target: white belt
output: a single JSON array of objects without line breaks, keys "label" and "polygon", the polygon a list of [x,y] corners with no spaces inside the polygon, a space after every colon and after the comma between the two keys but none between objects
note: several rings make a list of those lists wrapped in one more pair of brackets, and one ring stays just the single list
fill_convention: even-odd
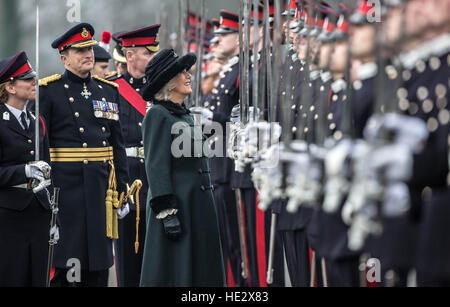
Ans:
[{"label": "white belt", "polygon": [[13,188],[17,188],[28,189],[28,184],[23,184],[19,185],[13,186]]},{"label": "white belt", "polygon": [[132,147],[130,148],[126,148],[126,153],[127,157],[141,158],[145,158],[144,153],[144,148],[142,147]]}]

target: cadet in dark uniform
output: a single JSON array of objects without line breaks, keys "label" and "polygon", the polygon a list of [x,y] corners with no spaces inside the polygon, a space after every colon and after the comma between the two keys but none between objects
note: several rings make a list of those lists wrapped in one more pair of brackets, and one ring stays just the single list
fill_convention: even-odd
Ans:
[{"label": "cadet in dark uniform", "polygon": [[[141,281],[140,286],[225,286],[225,280],[221,247],[216,210],[212,190],[208,160],[202,152],[197,153],[193,150],[195,143],[200,142],[202,146],[205,138],[194,124],[194,119],[182,102],[192,91],[190,83],[191,75],[188,71],[196,61],[196,56],[191,53],[179,58],[172,49],[164,49],[157,54],[147,66],[146,73],[148,84],[144,91],[144,99],[153,100],[153,105],[149,110],[144,120],[143,131],[147,174],[149,185],[147,205],[147,237],[145,243]],[[181,137],[184,141],[181,146],[174,145]],[[179,132],[171,133],[177,125]],[[191,150],[185,147],[187,141]]]},{"label": "cadet in dark uniform", "polygon": [[353,84],[354,91],[352,97],[352,115],[354,119],[355,138],[363,138],[363,130],[366,125],[367,121],[372,114],[374,106],[374,94],[376,78],[378,72],[377,63],[377,55],[375,54],[376,34],[375,24],[370,22],[368,14],[372,9],[366,0],[363,0],[354,14],[349,17],[350,29],[350,43],[352,59],[359,60],[361,63],[357,70],[357,78]]},{"label": "cadet in dark uniform", "polygon": [[[359,274],[358,270],[360,253],[349,250],[347,246],[348,239],[347,236],[348,227],[343,222],[341,216],[341,210],[339,209],[333,213],[329,213],[322,211],[320,215],[320,223],[325,226],[320,229],[321,246],[319,249],[326,260],[327,273],[328,281],[330,286],[351,286],[356,287],[360,285]],[[341,120],[343,109],[343,105],[347,99],[346,92],[347,84],[347,80],[344,79],[347,60],[348,45],[347,41],[348,29],[348,24],[342,14],[336,28],[330,37],[334,45],[330,62],[330,70],[333,80],[330,85],[331,89],[329,94],[328,103],[329,112],[327,117],[328,121],[328,135],[339,139]],[[342,203],[339,208],[344,204]]]},{"label": "cadet in dark uniform", "polygon": [[[426,123],[429,133],[423,152],[414,156],[413,175],[409,183],[411,203],[411,213],[391,221],[385,228],[387,232],[386,254],[389,258],[390,277],[394,279],[392,285],[405,286],[409,270],[415,268],[417,272],[417,282],[419,286],[450,286],[449,245],[449,213],[448,206],[450,202],[448,153],[449,153],[449,102],[450,91],[449,86],[450,66],[450,39],[448,33],[448,13],[450,6],[448,1],[415,1],[399,1],[388,10],[387,30],[390,45],[395,46],[399,39],[404,39],[405,43],[399,58],[403,68],[400,75],[403,83],[397,92],[399,109],[405,113],[421,119]],[[402,24],[403,18],[405,23],[404,37],[395,29],[395,24]],[[405,9],[404,17],[401,12]]]},{"label": "cadet in dark uniform", "polygon": [[[140,209],[139,216],[145,216],[145,208],[148,186],[145,169],[142,133],[142,123],[148,107],[147,103],[142,97],[142,90],[147,80],[145,73],[145,67],[159,50],[159,42],[157,38],[160,25],[155,25],[127,32],[123,32],[116,37],[121,40],[124,50],[124,54],[127,61],[127,71],[121,76],[116,76],[109,79],[119,85],[120,101],[119,107],[120,111],[120,121],[124,138],[127,155],[129,176],[132,183],[136,179],[142,180],[143,185],[139,194]],[[135,250],[135,242],[145,242],[146,220],[140,217],[137,233],[135,214],[132,214],[119,221],[119,239],[116,243],[116,263],[118,267],[118,286],[139,286],[142,263],[142,248]],[[136,213],[136,206],[132,205],[131,210]]]},{"label": "cadet in dark uniform", "polygon": [[[112,239],[118,239],[117,218],[125,216],[129,209],[128,205],[117,210],[118,198],[122,192],[127,193],[128,172],[125,148],[119,118],[119,94],[116,84],[97,77],[91,77],[90,72],[93,68],[94,56],[92,48],[97,42],[91,38],[95,31],[90,24],[82,23],[72,28],[52,43],[52,47],[59,51],[66,70],[63,75],[54,75],[40,81],[40,100],[42,114],[48,126],[47,132],[50,140],[50,153],[55,185],[61,188],[59,217],[61,224],[61,238],[55,249],[54,267],[56,268],[52,286],[107,286],[108,270],[113,264]],[[81,279],[66,280],[69,259],[77,259],[81,267]]]},{"label": "cadet in dark uniform", "polygon": [[[268,258],[271,218],[272,215],[270,211],[265,212],[258,208],[257,192],[251,178],[251,174],[253,170],[251,165],[246,165],[243,173],[232,170],[230,180],[230,185],[233,190],[239,189],[242,197],[242,202],[244,214],[245,234],[246,247],[248,267],[248,285],[254,287],[263,286],[267,286],[266,277],[267,262]],[[260,57],[260,53],[263,47],[262,40],[263,26],[263,6],[258,4],[258,11],[256,31],[259,31],[258,41],[254,42],[254,37],[253,33],[254,11],[252,3],[250,22],[249,51],[250,56],[249,65],[249,106],[253,106],[252,97],[253,69],[260,69],[262,61],[266,61]],[[272,286],[280,286],[284,285],[284,276],[282,250],[281,240],[275,240],[274,259],[274,273]],[[258,54],[252,56],[253,44],[257,45]],[[260,110],[260,114],[269,114],[264,110]],[[265,102],[267,101],[267,97],[259,97]],[[243,29],[245,34],[245,30],[246,24]]]},{"label": "cadet in dark uniform", "polygon": [[104,78],[108,77],[109,73],[109,60],[111,59],[111,55],[102,47],[98,45],[93,46],[94,51],[95,61],[94,67],[92,71],[92,75],[96,75],[99,77]]},{"label": "cadet in dark uniform", "polygon": [[[225,266],[230,268],[232,273],[234,282],[236,286],[246,286],[246,281],[242,278],[241,255],[239,241],[239,230],[237,218],[236,203],[235,193],[230,187],[230,175],[234,168],[233,160],[227,157],[226,149],[227,141],[225,136],[226,130],[226,126],[230,119],[232,108],[238,103],[239,95],[238,85],[239,67],[239,38],[238,34],[239,28],[238,22],[239,16],[223,9],[220,13],[220,26],[215,32],[218,37],[218,44],[217,48],[222,54],[228,58],[228,62],[223,66],[218,83],[213,90],[211,94],[204,96],[203,103],[204,108],[192,108],[191,112],[202,112],[203,116],[209,117],[215,122],[220,123],[223,133],[221,137],[223,151],[220,156],[211,158],[210,162],[211,170],[211,179],[214,185],[214,192],[215,202],[218,212]],[[218,146],[217,140],[211,145],[213,150]]]},{"label": "cadet in dark uniform", "polygon": [[[50,178],[49,155],[49,146],[44,124],[41,118],[37,119],[26,109],[27,101],[35,99],[36,89],[36,73],[32,70],[25,52],[21,52],[7,59],[0,61],[0,250],[0,287],[26,287],[33,286],[44,287],[46,283],[46,275],[50,221],[51,216],[49,199],[45,190],[34,193],[29,184],[29,180],[43,181]],[[43,161],[33,162],[35,158],[35,120],[40,121],[39,156]]]},{"label": "cadet in dark uniform", "polygon": [[113,51],[112,58],[113,56],[114,63],[116,70],[113,74],[114,75],[124,75],[127,70],[127,63],[124,52],[124,48],[122,44],[122,40],[118,38],[118,35],[122,34],[124,32],[113,33],[112,38],[116,43],[116,45]]}]

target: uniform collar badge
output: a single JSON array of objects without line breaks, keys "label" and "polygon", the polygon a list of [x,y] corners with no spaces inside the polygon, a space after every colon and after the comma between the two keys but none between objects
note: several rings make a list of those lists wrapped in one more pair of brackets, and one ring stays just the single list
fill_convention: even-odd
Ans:
[{"label": "uniform collar badge", "polygon": [[4,112],[3,115],[3,120],[9,121],[10,120],[10,116],[9,112]]}]

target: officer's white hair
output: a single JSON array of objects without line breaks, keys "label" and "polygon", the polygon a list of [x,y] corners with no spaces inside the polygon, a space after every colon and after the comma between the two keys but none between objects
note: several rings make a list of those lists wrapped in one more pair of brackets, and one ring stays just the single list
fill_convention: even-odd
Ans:
[{"label": "officer's white hair", "polygon": [[170,101],[171,97],[171,92],[176,86],[176,77],[174,78],[172,78],[169,82],[165,84],[163,88],[156,93],[154,97],[156,100],[163,101]]}]

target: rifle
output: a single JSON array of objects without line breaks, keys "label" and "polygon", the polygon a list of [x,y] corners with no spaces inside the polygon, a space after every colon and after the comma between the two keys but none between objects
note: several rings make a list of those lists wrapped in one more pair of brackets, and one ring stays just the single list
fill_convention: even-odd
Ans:
[{"label": "rifle", "polygon": [[[237,215],[239,231],[239,238],[241,258],[241,266],[242,270],[241,274],[244,279],[247,279],[248,275],[248,271],[246,259],[245,235],[244,222],[242,212],[242,207],[241,192],[239,188],[235,190]],[[245,8],[244,2],[240,1],[239,26],[239,66],[240,75],[239,82],[239,95],[240,103],[242,106],[244,99],[245,92],[245,88],[244,64],[243,32],[243,28],[242,24]],[[240,110],[242,120],[242,107]]]},{"label": "rifle", "polygon": [[54,188],[53,200],[50,202],[51,206],[52,214],[50,226],[49,246],[47,266],[46,277],[46,287],[50,287],[50,280],[51,270],[53,262],[54,247],[57,243],[58,239],[59,238],[55,237],[57,228],[56,224],[56,220],[59,209],[58,207],[59,203],[59,195],[60,189],[58,188]]},{"label": "rifle", "polygon": [[[253,53],[253,68],[252,72],[253,76],[252,85],[252,104],[255,110],[254,109],[253,118],[249,120],[255,121],[258,112],[257,112],[256,108],[259,104],[258,97],[259,92],[258,91],[259,85],[258,81],[259,73],[259,60],[258,58],[259,52],[258,48],[259,46],[258,42],[259,38],[259,0],[253,0]],[[250,23],[248,26],[250,30]]]},{"label": "rifle", "polygon": [[202,72],[203,60],[204,42],[206,22],[205,0],[202,0],[201,7],[201,16],[199,17],[200,25],[200,33],[197,40],[197,59],[198,57],[196,74],[195,95],[195,106],[200,108],[201,96],[201,84]]},{"label": "rifle", "polygon": [[185,43],[185,30],[184,26],[185,18],[185,12],[183,8],[183,0],[179,0],[178,3],[179,18],[178,23],[178,30],[177,37],[178,41],[177,46],[177,54],[181,55],[184,53]]},{"label": "rifle", "polygon": [[[35,110],[35,114],[36,118],[35,123],[35,161],[40,161],[40,147],[39,149],[40,141],[40,122],[39,117],[40,113],[39,104],[40,100],[39,95],[39,82],[36,82],[36,87]],[[39,38],[40,34],[39,23],[40,19],[39,12],[39,0],[36,0],[36,76],[39,81],[40,60],[39,53]]]},{"label": "rifle", "polygon": [[249,84],[250,50],[249,46],[250,30],[250,16],[251,8],[249,0],[244,0],[244,22],[245,26],[244,41],[244,56],[243,60],[244,68],[243,72],[241,73],[241,77],[243,77],[243,86],[244,84],[243,93],[243,99],[241,99],[241,123],[245,125],[248,121],[249,105],[249,98],[250,100],[249,91],[250,87]]},{"label": "rifle", "polygon": [[[191,45],[190,36],[190,32],[189,34],[190,26],[189,20],[190,10],[190,0],[186,0],[186,13],[184,21],[185,21],[185,29],[184,27],[185,32],[182,33],[183,37],[186,35],[187,42],[186,43],[186,49],[185,51],[186,53],[190,51],[190,43]],[[184,40],[183,43],[183,48],[185,48],[184,45]],[[179,0],[181,1],[183,0]]]},{"label": "rifle", "polygon": [[241,192],[239,188],[238,187],[235,191],[236,201],[237,207],[236,205],[237,211],[238,222],[239,232],[239,238],[241,254],[241,266],[242,270],[241,274],[244,279],[247,279],[248,275],[248,271],[246,259],[245,233],[244,225],[243,220],[244,222],[244,218],[242,212],[243,208],[242,207],[242,203]]},{"label": "rifle", "polygon": [[[264,0],[264,33],[263,42],[265,57],[262,57],[263,61],[265,60],[265,66],[263,78],[266,79],[266,69],[272,79],[278,79],[278,77],[272,76],[271,71],[272,64],[270,54],[270,36],[269,32],[270,28],[269,17],[269,0]],[[274,249],[275,245],[276,229],[278,214],[272,212],[271,219],[270,236],[269,241],[269,252],[267,268],[266,277],[266,281],[268,285],[272,284],[273,280],[273,271]],[[271,107],[274,102],[270,94],[272,90],[273,83],[267,83],[268,91],[267,89],[269,103],[268,118],[270,123],[271,113]],[[279,1],[275,1],[275,14],[276,18],[280,18],[279,12],[280,8]],[[266,84],[262,84],[262,88],[266,89]],[[265,97],[264,91],[261,97]],[[278,19],[278,24],[280,23],[280,19]],[[271,130],[269,135],[272,135]]]}]

